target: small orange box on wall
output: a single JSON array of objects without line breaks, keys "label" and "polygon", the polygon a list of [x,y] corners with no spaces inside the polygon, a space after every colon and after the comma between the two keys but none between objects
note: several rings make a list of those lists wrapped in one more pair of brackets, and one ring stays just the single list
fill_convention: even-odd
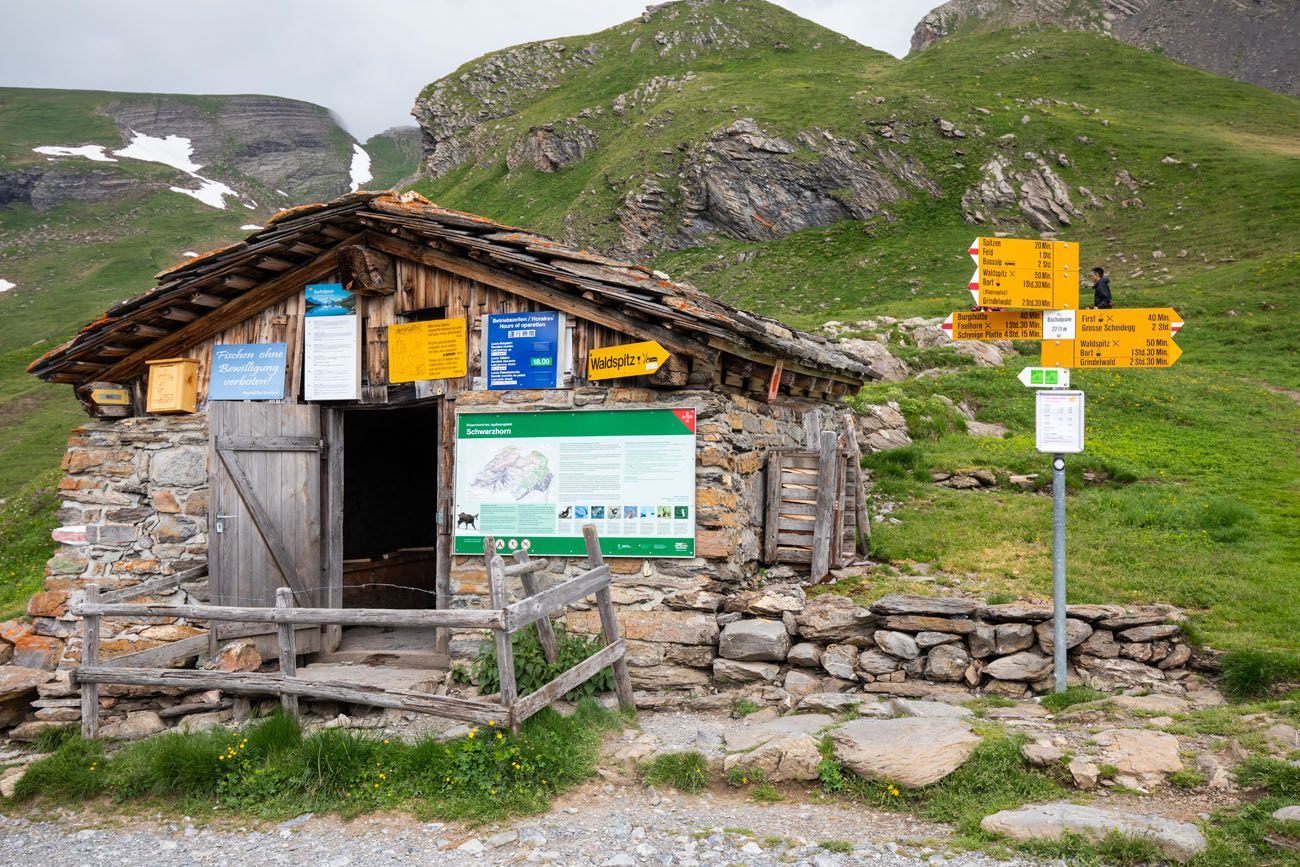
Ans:
[{"label": "small orange box on wall", "polygon": [[197,404],[198,359],[172,358],[147,361],[149,372],[147,395],[147,412],[161,414],[194,412]]}]

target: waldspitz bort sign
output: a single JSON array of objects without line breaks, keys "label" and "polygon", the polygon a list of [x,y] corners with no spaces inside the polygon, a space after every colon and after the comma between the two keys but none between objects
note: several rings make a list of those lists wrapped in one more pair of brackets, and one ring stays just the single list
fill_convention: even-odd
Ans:
[{"label": "waldspitz bort sign", "polygon": [[208,400],[280,400],[284,398],[287,351],[287,343],[278,343],[221,345],[212,347]]},{"label": "waldspitz bort sign", "polygon": [[465,555],[481,554],[484,536],[492,535],[505,556],[520,548],[538,556],[581,556],[587,553],[581,527],[589,522],[597,526],[602,554],[608,557],[693,557],[695,553],[695,409],[460,414],[457,421],[454,552]]}]

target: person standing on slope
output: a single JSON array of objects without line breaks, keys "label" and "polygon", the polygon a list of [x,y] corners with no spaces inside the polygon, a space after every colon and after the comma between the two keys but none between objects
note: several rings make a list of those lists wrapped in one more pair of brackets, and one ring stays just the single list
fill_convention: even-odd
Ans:
[{"label": "person standing on slope", "polygon": [[1100,267],[1094,267],[1091,271],[1093,281],[1094,300],[1093,309],[1110,309],[1114,306],[1108,277],[1104,277],[1104,270]]}]

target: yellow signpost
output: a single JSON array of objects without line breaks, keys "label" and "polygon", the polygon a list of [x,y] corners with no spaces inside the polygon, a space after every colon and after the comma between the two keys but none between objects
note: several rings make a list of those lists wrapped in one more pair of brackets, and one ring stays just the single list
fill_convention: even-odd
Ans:
[{"label": "yellow signpost", "polygon": [[1059,368],[1166,368],[1172,366],[1182,354],[1173,338],[1182,326],[1181,317],[1171,308],[1125,308],[1119,309],[1078,311],[1072,339],[1044,339],[1042,343],[1041,366]]},{"label": "yellow signpost", "polygon": [[653,373],[671,356],[657,341],[647,341],[639,343],[594,349],[588,351],[587,368],[587,379],[590,381],[643,375]]},{"label": "yellow signpost", "polygon": [[942,325],[943,330],[948,332],[951,339],[957,341],[980,340],[1018,340],[1041,339],[1043,335],[1043,313],[1039,311],[1006,310],[1002,311],[957,311],[951,314]]},{"label": "yellow signpost", "polygon": [[458,318],[391,325],[388,329],[388,366],[390,384],[426,380],[457,378],[467,375],[467,360],[466,319]]},{"label": "yellow signpost", "polygon": [[977,264],[977,269],[969,285],[976,304],[983,307],[1041,310],[1076,310],[1079,305],[1079,248],[1077,243],[1028,239],[979,237],[968,251]]}]

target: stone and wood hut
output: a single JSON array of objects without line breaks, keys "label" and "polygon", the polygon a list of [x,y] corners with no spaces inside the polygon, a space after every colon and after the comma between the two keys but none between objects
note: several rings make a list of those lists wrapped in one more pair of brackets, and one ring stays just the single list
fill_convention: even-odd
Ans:
[{"label": "stone and wood hut", "polygon": [[[851,432],[839,442],[831,478],[820,477],[807,428],[844,432],[847,407],[840,401],[874,376],[865,364],[826,339],[732,307],[664,274],[431,203],[416,194],[362,193],[283,211],[242,242],[195,257],[159,275],[156,288],[119,304],[29,367],[42,380],[71,384],[93,418],[73,432],[63,464],[60,548],[48,564],[45,591],[32,600],[33,623],[16,663],[41,669],[76,668],[81,640],[69,608],[89,582],[102,592],[233,605],[274,605],[276,588],[287,585],[303,607],[472,607],[485,592],[483,557],[455,554],[454,523],[473,517],[458,511],[455,488],[458,423],[478,413],[566,413],[658,409],[690,411],[695,437],[692,557],[610,559],[624,634],[643,648],[632,672],[642,686],[704,683],[717,650],[717,613],[728,596],[750,586],[759,566],[784,562],[808,569],[818,489],[834,488],[833,566],[853,556],[865,516]],[[306,285],[337,284],[351,294],[360,329],[359,386],[355,399],[308,401],[305,388]],[[484,388],[485,323],[490,314],[550,312],[563,314],[562,352],[569,365],[555,388]],[[390,326],[464,319],[465,376],[390,382]],[[285,344],[282,400],[207,400],[214,347]],[[105,658],[134,654],[173,664],[216,646],[201,624],[106,622],[99,650]],[[672,355],[653,375],[588,381],[589,352],[652,340]],[[196,383],[193,411],[165,414],[148,412],[150,362],[179,358]],[[298,638],[300,651],[333,650],[340,635],[328,629]],[[596,632],[595,613],[572,612],[569,629]],[[552,559],[555,573],[578,568],[564,557]],[[791,521],[808,536],[802,546]]]}]

